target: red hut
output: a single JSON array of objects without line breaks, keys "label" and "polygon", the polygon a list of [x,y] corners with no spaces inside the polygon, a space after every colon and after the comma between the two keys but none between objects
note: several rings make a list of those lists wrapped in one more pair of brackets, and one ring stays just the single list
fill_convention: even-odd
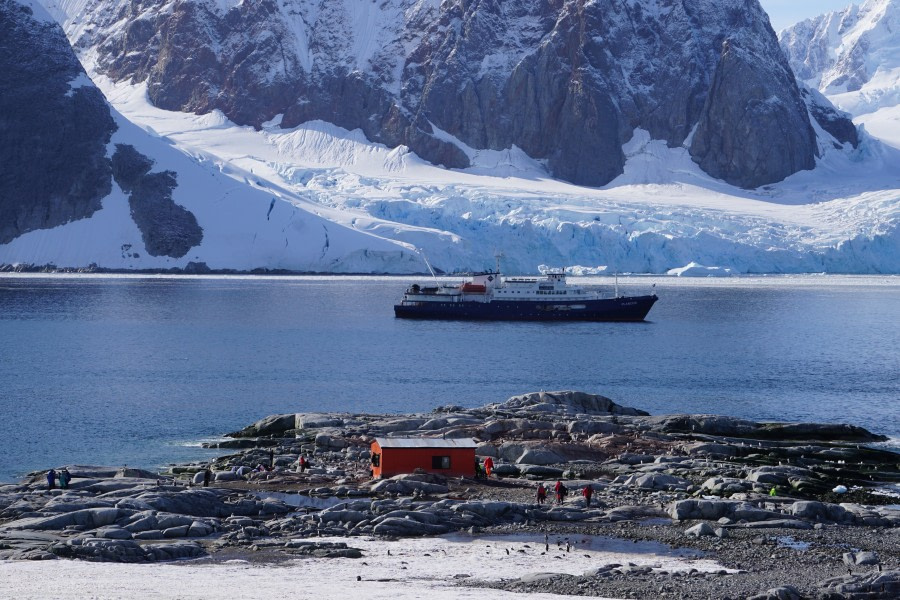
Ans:
[{"label": "red hut", "polygon": [[472,439],[412,438],[377,438],[371,443],[372,470],[374,479],[414,472],[417,468],[427,472],[451,476],[462,476],[473,477],[475,473],[475,454],[476,444]]}]

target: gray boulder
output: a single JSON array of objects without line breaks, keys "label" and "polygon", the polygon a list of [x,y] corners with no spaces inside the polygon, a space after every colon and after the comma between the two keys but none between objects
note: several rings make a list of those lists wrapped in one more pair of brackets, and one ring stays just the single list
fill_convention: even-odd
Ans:
[{"label": "gray boulder", "polygon": [[492,522],[495,522],[514,513],[522,514],[525,508],[519,505],[507,502],[467,502],[453,505],[450,509],[455,512],[468,512],[482,517]]},{"label": "gray boulder", "polygon": [[227,435],[230,437],[242,437],[277,436],[281,435],[290,430],[295,429],[297,417],[295,413],[286,414],[270,415],[243,429]]},{"label": "gray boulder", "polygon": [[442,524],[431,524],[405,518],[390,517],[383,520],[374,526],[374,532],[376,535],[409,536],[441,535],[450,531],[449,527]]},{"label": "gray boulder", "polygon": [[132,535],[130,531],[120,527],[106,527],[96,530],[94,535],[99,538],[126,540],[132,539]]},{"label": "gray boulder", "polygon": [[170,527],[162,530],[163,538],[177,538],[186,537],[191,527],[187,525],[181,525],[183,526]]},{"label": "gray boulder", "polygon": [[647,473],[645,474],[636,474],[625,477],[621,484],[626,486],[635,487],[643,489],[664,490],[674,491],[677,490],[685,490],[693,484],[690,481],[674,476],[663,473]]},{"label": "gray boulder", "polygon": [[154,544],[145,546],[145,550],[148,560],[159,561],[170,561],[196,558],[205,555],[205,550],[198,543],[185,541],[169,544]]},{"label": "gray boulder", "polygon": [[5,527],[12,529],[50,530],[62,529],[74,525],[93,529],[114,524],[119,519],[132,513],[116,508],[93,508],[89,509],[79,510],[48,517],[38,517],[21,519],[7,523]]},{"label": "gray boulder", "polygon": [[563,473],[563,469],[545,466],[535,465],[523,465],[519,467],[521,475],[533,479],[558,479],[562,477]]},{"label": "gray boulder", "polygon": [[147,530],[138,532],[133,534],[133,539],[138,540],[160,540],[164,538],[162,531],[156,529],[151,530]]},{"label": "gray boulder", "polygon": [[521,457],[527,448],[525,445],[513,442],[504,442],[497,450],[499,457],[507,462],[514,463],[518,461],[519,457]]},{"label": "gray boulder", "polygon": [[507,477],[514,478],[519,477],[522,473],[521,469],[515,465],[505,464],[501,464],[494,467],[493,472],[497,477],[503,478]]},{"label": "gray boulder", "polygon": [[51,551],[56,555],[67,558],[75,558],[98,561],[132,563],[177,560],[202,556],[205,552],[201,546],[192,542],[182,542],[166,544],[152,544],[143,546],[132,540],[116,540],[89,538],[77,538],[69,540],[63,544],[56,544],[51,547]]},{"label": "gray boulder", "polygon": [[590,435],[603,434],[607,435],[611,434],[620,433],[624,428],[619,424],[603,421],[587,421],[579,420],[569,422],[567,429],[568,433],[573,434],[579,434]]},{"label": "gray boulder", "polygon": [[533,448],[531,449],[526,449],[515,462],[520,465],[545,465],[558,464],[567,462],[564,457],[552,451]]},{"label": "gray boulder", "polygon": [[320,448],[337,449],[342,449],[346,447],[346,442],[342,439],[324,432],[317,434],[315,438],[315,445]]},{"label": "gray boulder", "polygon": [[717,520],[729,514],[739,503],[735,501],[721,501],[705,500],[687,499],[676,501],[668,506],[669,515],[676,521],[689,520]]},{"label": "gray boulder", "polygon": [[799,518],[811,520],[825,520],[837,522],[842,522],[849,518],[848,511],[842,506],[834,504],[812,501],[797,501],[788,508],[788,513]]},{"label": "gray boulder", "polygon": [[154,510],[162,512],[199,517],[216,517],[220,518],[237,515],[281,514],[291,512],[292,508],[279,501],[270,499],[260,501],[244,497],[237,501],[226,501],[229,491],[209,488],[195,488],[175,491],[159,491],[145,492],[136,498],[124,500],[118,504],[122,507],[133,506],[140,507],[140,510]]},{"label": "gray boulder", "polygon": [[749,597],[748,600],[803,600],[804,596],[793,586],[781,586],[767,591],[767,592]]},{"label": "gray boulder", "polygon": [[696,456],[737,457],[740,453],[738,448],[732,445],[716,443],[695,443],[685,445],[681,448],[689,455]]},{"label": "gray boulder", "polygon": [[684,534],[693,537],[713,536],[717,535],[714,528],[706,522],[702,522],[687,529]]},{"label": "gray boulder", "polygon": [[155,528],[166,529],[174,527],[189,526],[195,521],[192,517],[178,514],[166,513],[157,513],[153,518],[157,524]]},{"label": "gray boulder", "polygon": [[295,415],[295,423],[294,428],[299,430],[308,429],[313,429],[339,427],[343,426],[344,422],[342,419],[327,414],[313,413],[299,413]]},{"label": "gray boulder", "polygon": [[900,597],[900,571],[895,570],[880,572],[872,572],[856,575],[840,577],[826,580],[819,585],[819,598],[838,598],[845,600],[891,599]]},{"label": "gray boulder", "polygon": [[482,457],[490,457],[495,459],[500,458],[498,448],[492,444],[481,444],[476,447],[476,455]]},{"label": "gray boulder", "polygon": [[372,493],[394,493],[404,495],[413,495],[414,493],[425,494],[444,494],[449,492],[449,488],[445,485],[405,479],[394,479],[380,480],[371,487]]},{"label": "gray boulder", "polygon": [[720,495],[727,495],[747,492],[753,489],[753,484],[741,479],[725,477],[713,477],[706,480],[701,486],[702,489],[711,494]]},{"label": "gray boulder", "polygon": [[550,411],[565,414],[583,414],[587,415],[598,414],[636,415],[646,415],[650,414],[637,409],[621,406],[604,396],[575,391],[545,392],[541,391],[512,397],[502,404],[488,406],[496,410],[504,411],[519,410],[533,410],[537,407],[541,407],[539,412],[545,412]]},{"label": "gray boulder", "polygon": [[753,434],[758,428],[758,424],[751,421],[720,415],[705,415],[679,414],[650,417],[644,421],[652,428],[664,432],[691,433],[699,433],[717,436],[728,436],[741,437]]},{"label": "gray boulder", "polygon": [[880,562],[879,556],[876,552],[868,551],[862,551],[858,552],[852,552],[844,553],[842,557],[844,564],[851,566],[874,565],[878,565]]},{"label": "gray boulder", "polygon": [[202,521],[193,521],[189,527],[186,535],[190,537],[204,537],[214,532],[215,528],[211,525]]},{"label": "gray boulder", "polygon": [[322,522],[328,522],[333,521],[343,523],[350,523],[355,524],[366,520],[369,518],[367,514],[358,510],[329,509],[322,511],[319,515]]},{"label": "gray boulder", "polygon": [[402,432],[411,432],[417,430],[429,420],[424,418],[396,418],[377,421],[370,423],[369,427],[371,431],[383,434]]}]

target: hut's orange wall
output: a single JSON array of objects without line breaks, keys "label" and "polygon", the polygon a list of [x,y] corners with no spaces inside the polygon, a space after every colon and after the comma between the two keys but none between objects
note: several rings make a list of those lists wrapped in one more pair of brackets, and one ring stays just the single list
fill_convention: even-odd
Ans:
[{"label": "hut's orange wall", "polygon": [[[373,478],[389,477],[400,474],[411,473],[417,469],[421,469],[427,472],[453,476],[462,476],[473,477],[475,473],[475,448],[397,448],[391,447],[382,449],[374,440],[371,446],[371,452],[381,454],[379,466],[373,466]],[[432,460],[433,456],[449,456],[451,469],[432,469]]]}]

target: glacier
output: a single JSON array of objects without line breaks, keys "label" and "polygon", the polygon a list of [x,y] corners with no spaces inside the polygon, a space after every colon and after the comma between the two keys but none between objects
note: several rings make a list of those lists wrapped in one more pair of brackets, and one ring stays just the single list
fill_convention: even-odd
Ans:
[{"label": "glacier", "polygon": [[[599,272],[663,273],[695,263],[742,273],[897,273],[900,269],[900,151],[866,137],[855,152],[826,148],[815,170],[800,172],[783,182],[747,192],[703,174],[682,147],[673,149],[639,129],[625,148],[626,172],[604,188],[586,188],[551,179],[537,162],[514,147],[506,151],[471,151],[474,166],[456,171],[431,165],[403,147],[392,149],[368,141],[360,131],[348,131],[324,122],[311,122],[285,131],[274,122],[260,130],[234,125],[218,112],[200,116],[158,109],[149,104],[143,84],[129,85],[95,77],[101,89],[127,122],[156,137],[160,147],[181,149],[182,157],[230,178],[232,187],[265,196],[255,210],[262,216],[273,193],[300,210],[347,229],[365,233],[372,243],[399,242],[406,251],[372,265],[372,258],[361,254],[335,272],[426,272],[423,256],[443,272],[490,268],[500,251],[507,272],[534,273],[541,264]],[[88,222],[74,222],[52,230],[29,234],[0,249],[0,263],[4,254],[30,255],[32,264],[59,263],[51,239],[78,239]],[[227,244],[191,256],[213,268],[252,269],[259,266],[290,269],[271,245],[271,255],[237,256]],[[72,264],[103,263],[96,247],[81,248]],[[213,210],[206,217],[228,223],[238,221],[230,210]],[[124,268],[151,268],[159,265],[135,258]],[[37,246],[47,251],[39,257],[27,249]],[[103,236],[87,236],[101,244]]]}]

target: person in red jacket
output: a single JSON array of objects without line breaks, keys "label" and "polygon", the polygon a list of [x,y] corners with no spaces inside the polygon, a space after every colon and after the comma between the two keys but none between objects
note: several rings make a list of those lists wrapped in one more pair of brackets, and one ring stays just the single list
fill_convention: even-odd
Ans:
[{"label": "person in red jacket", "polygon": [[554,487],[556,496],[556,500],[557,504],[563,504],[563,498],[568,494],[568,490],[564,484],[558,479]]},{"label": "person in red jacket", "polygon": [[494,465],[492,458],[489,456],[485,458],[483,465],[485,472],[487,478],[490,478]]},{"label": "person in red jacket", "polygon": [[582,491],[582,494],[585,499],[585,504],[586,508],[589,508],[591,504],[591,500],[593,492],[592,486],[589,484],[585,485]]},{"label": "person in red jacket", "polygon": [[545,503],[547,490],[543,483],[539,483],[536,492],[536,499],[538,504],[542,505]]}]

